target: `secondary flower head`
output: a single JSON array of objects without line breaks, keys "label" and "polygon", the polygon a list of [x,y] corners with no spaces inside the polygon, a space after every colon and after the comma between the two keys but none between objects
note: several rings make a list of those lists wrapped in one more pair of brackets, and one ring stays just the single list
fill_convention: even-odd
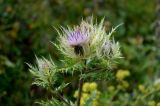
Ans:
[{"label": "secondary flower head", "polygon": [[107,57],[111,56],[112,53],[113,43],[109,41],[107,43],[106,41],[103,47],[102,46],[102,51],[104,55],[109,56]]},{"label": "secondary flower head", "polygon": [[48,69],[50,67],[51,63],[47,60],[42,59],[38,59],[37,61],[39,69]]},{"label": "secondary flower head", "polygon": [[56,67],[54,63],[50,58],[50,60],[43,58],[38,58],[36,57],[37,62],[36,66],[31,66],[33,65],[28,64],[30,68],[29,70],[34,77],[34,81],[33,84],[44,87],[47,87],[47,89],[50,85],[52,81],[52,84],[54,84],[56,80],[55,76],[56,74],[55,75],[56,71]]}]

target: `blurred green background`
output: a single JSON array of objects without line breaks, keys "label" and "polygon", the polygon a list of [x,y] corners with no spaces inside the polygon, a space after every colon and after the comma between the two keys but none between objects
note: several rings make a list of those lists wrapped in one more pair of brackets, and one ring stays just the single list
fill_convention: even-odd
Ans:
[{"label": "blurred green background", "polygon": [[82,18],[87,18],[92,15],[99,20],[100,19],[105,16],[106,17],[105,21],[106,31],[108,32],[113,27],[121,23],[125,23],[117,30],[117,32],[114,39],[119,40],[121,46],[122,52],[124,59],[119,62],[117,69],[121,69],[121,68],[130,70],[133,76],[130,78],[136,83],[140,82],[147,83],[157,78],[160,73],[158,71],[160,64],[160,62],[157,57],[158,55],[158,49],[156,49],[154,23],[156,19],[155,4],[154,0],[77,0],[12,0],[0,0],[0,106],[28,106],[33,105],[34,99],[40,96],[44,96],[41,93],[36,96],[32,89],[36,89],[35,92],[46,92],[44,91],[39,91],[39,89],[35,87],[31,87],[32,78],[28,70],[26,63],[31,63],[32,65],[35,61],[35,55],[48,57],[50,53],[50,55],[55,59],[59,58],[58,57],[56,52],[50,41],[56,41],[57,34],[53,27],[78,24]]}]

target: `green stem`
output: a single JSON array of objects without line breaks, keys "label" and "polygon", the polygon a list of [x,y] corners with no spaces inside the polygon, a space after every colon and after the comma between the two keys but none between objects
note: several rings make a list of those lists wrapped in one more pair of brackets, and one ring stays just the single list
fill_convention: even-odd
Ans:
[{"label": "green stem", "polygon": [[80,106],[80,101],[82,94],[82,88],[83,84],[83,80],[82,77],[79,81],[79,89],[78,94],[79,92],[77,102],[77,106]]},{"label": "green stem", "polygon": [[[83,77],[82,79],[80,75],[79,84],[78,89],[79,87],[78,92],[77,105],[78,106],[80,106],[80,104],[82,93],[83,79]],[[82,70],[81,74],[82,76],[83,72],[84,71],[85,72],[87,68],[86,65],[86,60],[84,60],[84,64],[85,64],[84,70],[83,70]]]},{"label": "green stem", "polygon": [[54,92],[52,89],[52,85],[50,81],[50,80],[48,81],[50,82],[48,90],[54,95],[55,95],[54,98],[61,101],[67,105],[65,106],[71,106],[69,102],[65,100],[63,96],[59,94],[58,90],[57,92]]},{"label": "green stem", "polygon": [[65,100],[63,96],[58,93],[56,93],[59,99],[63,102],[68,106],[71,106],[70,103]]}]

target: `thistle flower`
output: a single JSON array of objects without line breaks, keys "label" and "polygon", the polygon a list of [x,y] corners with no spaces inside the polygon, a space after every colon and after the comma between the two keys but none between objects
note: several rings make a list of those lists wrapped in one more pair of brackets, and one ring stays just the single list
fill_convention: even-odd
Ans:
[{"label": "thistle flower", "polygon": [[[95,23],[93,23],[93,19],[92,17],[90,21],[82,21],[81,24],[73,28],[70,27],[66,28],[61,27],[61,33],[59,30],[58,33],[60,35],[59,40],[60,45],[56,47],[66,56],[75,59],[86,59],[95,57],[101,55],[100,51],[105,48],[110,51],[106,51],[105,49],[105,53],[103,51],[103,55],[104,54],[108,54],[106,55],[111,54],[112,50],[114,54],[119,53],[114,50],[119,50],[118,44],[113,43],[115,42],[110,42],[110,38],[112,33],[114,32],[117,27],[111,31],[108,35],[106,34],[104,24],[103,26],[104,20],[103,18],[99,24]],[[107,47],[103,47],[104,45],[105,44],[105,46],[109,46]],[[105,43],[107,42],[109,42],[109,44]]]},{"label": "thistle flower", "polygon": [[52,83],[53,85],[56,79],[55,76],[56,71],[55,67],[56,69],[55,63],[54,65],[53,61],[50,61],[44,58],[41,59],[37,58],[37,65],[35,66],[31,66],[33,65],[28,64],[30,68],[29,70],[34,77],[34,81],[33,84],[44,87],[45,89],[45,87],[48,88],[51,84]]},{"label": "thistle flower", "polygon": [[110,59],[120,58],[121,56],[121,54],[119,48],[120,48],[118,42],[117,43],[113,40],[114,41],[109,40],[107,41],[103,44],[101,48],[100,47],[97,53],[98,57]]},{"label": "thistle flower", "polygon": [[77,55],[83,55],[84,54],[84,50],[83,45],[87,43],[88,39],[88,38],[87,34],[80,31],[80,30],[76,30],[78,31],[72,32],[71,33],[67,35],[67,41],[68,45],[74,48],[74,53]]},{"label": "thistle flower", "polygon": [[48,60],[44,58],[42,59],[38,59],[37,57],[37,63],[39,71],[42,71],[51,69],[53,67],[53,63],[52,63]]},{"label": "thistle flower", "polygon": [[59,35],[60,35],[59,39],[60,45],[59,44],[58,48],[65,56],[72,58],[76,58],[76,59],[78,58],[83,59],[87,57],[88,57],[89,49],[88,50],[89,46],[89,32],[86,27],[87,26],[81,25],[79,26],[77,26],[73,28],[68,27],[67,29],[63,28],[61,29],[62,33],[61,34],[58,30]]},{"label": "thistle flower", "polygon": [[111,56],[113,53],[112,48],[113,50],[113,43],[109,41],[107,43],[106,41],[103,47],[102,46],[102,51],[105,56],[110,57],[111,57]]}]

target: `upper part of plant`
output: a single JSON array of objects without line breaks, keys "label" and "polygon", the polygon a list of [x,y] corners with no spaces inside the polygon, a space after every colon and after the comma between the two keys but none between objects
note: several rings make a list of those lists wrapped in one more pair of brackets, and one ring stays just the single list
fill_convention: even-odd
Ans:
[{"label": "upper part of plant", "polygon": [[102,19],[100,23],[93,23],[93,19],[89,20],[91,21],[83,21],[78,25],[72,28],[73,27],[68,27],[66,28],[62,27],[61,30],[57,30],[60,36],[59,37],[59,41],[60,45],[56,47],[67,57],[74,59],[82,60],[86,59],[91,59],[96,57],[99,58],[118,58],[120,57],[119,44],[117,43],[112,39],[111,38],[112,33],[114,32],[117,27],[115,28],[108,34],[105,32],[105,28],[103,24],[104,23],[104,19]]}]

